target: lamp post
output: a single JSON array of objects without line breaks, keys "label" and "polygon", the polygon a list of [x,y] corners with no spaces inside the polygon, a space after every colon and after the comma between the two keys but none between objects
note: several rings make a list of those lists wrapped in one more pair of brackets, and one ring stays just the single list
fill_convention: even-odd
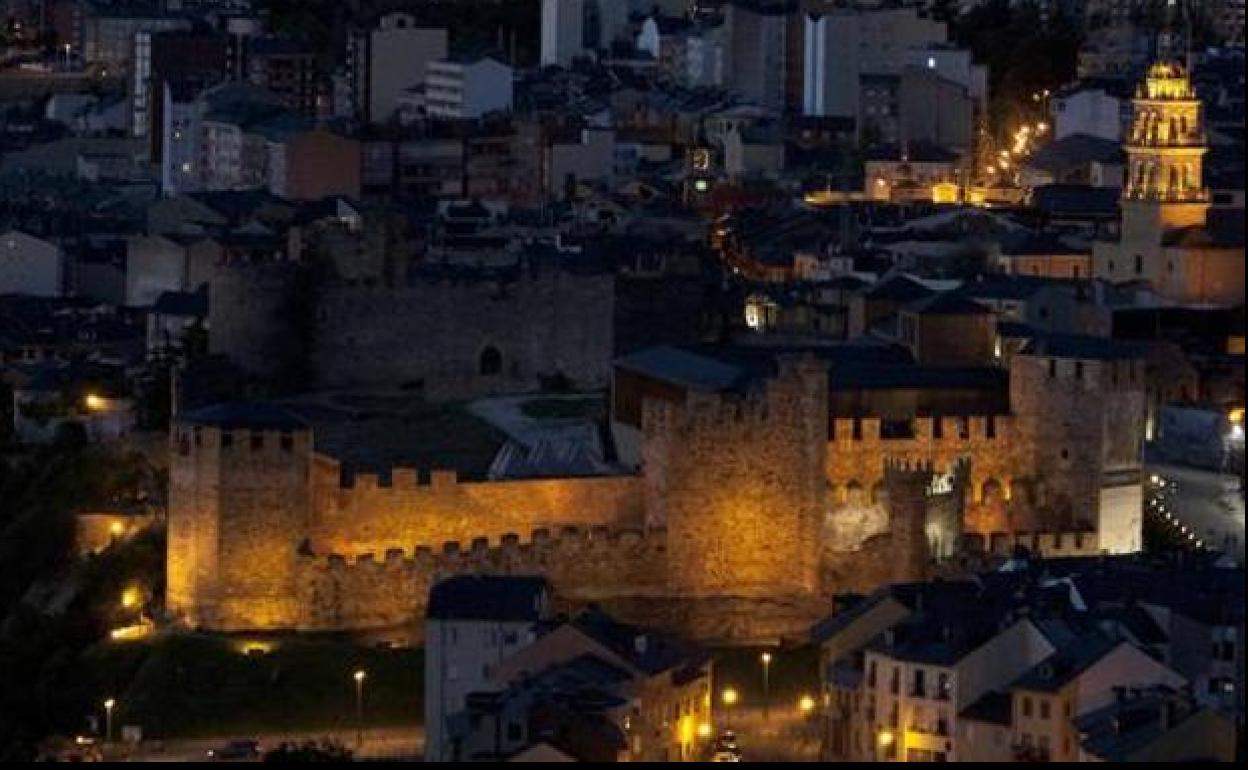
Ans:
[{"label": "lamp post", "polygon": [[367,676],[366,671],[362,670],[356,670],[353,674],[353,679],[355,683],[356,699],[357,744],[357,751],[362,750],[363,738],[363,689],[365,680]]},{"label": "lamp post", "polygon": [[721,701],[725,709],[725,713],[723,722],[725,726],[731,728],[732,723],[730,716],[733,709],[739,700],[739,694],[737,690],[731,686],[724,689],[721,694]]},{"label": "lamp post", "polygon": [[112,742],[112,737],[113,731],[112,727],[113,723],[113,713],[116,703],[115,699],[110,697],[105,700],[103,704],[106,714],[106,720],[105,743],[106,745]]},{"label": "lamp post", "polygon": [[763,652],[760,656],[760,660],[762,664],[763,690],[763,714],[764,720],[769,720],[769,670],[772,657],[771,652]]}]

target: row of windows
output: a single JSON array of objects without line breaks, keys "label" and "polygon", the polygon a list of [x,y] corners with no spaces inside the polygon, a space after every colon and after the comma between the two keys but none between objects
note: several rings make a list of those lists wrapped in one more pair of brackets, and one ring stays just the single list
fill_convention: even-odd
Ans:
[{"label": "row of windows", "polygon": [[[896,439],[911,439],[917,436],[916,419],[898,420],[880,420],[880,437],[885,440]],[[971,417],[957,416],[953,418],[953,432],[960,440],[969,440],[971,436]],[[945,420],[951,418],[931,417],[932,437],[940,440],[945,437]],[[997,437],[996,417],[988,414],[985,419],[985,436],[990,439]],[[854,417],[851,428],[851,438],[856,441],[863,440],[863,426],[861,417]],[[829,439],[837,439],[837,421],[832,419],[829,423]]]}]

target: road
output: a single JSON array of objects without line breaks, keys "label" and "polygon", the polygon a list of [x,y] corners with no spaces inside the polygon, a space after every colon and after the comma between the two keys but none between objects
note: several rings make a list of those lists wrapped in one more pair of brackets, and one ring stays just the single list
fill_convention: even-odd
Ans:
[{"label": "road", "polygon": [[1148,464],[1145,469],[1147,487],[1150,499],[1155,498],[1163,516],[1167,513],[1178,528],[1185,527],[1208,548],[1226,551],[1243,563],[1245,554],[1245,506],[1240,477],[1193,468],[1166,464]]},{"label": "road", "polygon": [[165,741],[162,745],[154,743],[144,743],[117,753],[108,752],[109,759],[137,762],[203,762],[208,750],[222,747],[231,739],[246,738],[259,740],[262,750],[274,748],[283,742],[300,743],[307,741],[319,742],[325,739],[335,741],[354,751],[358,758],[374,760],[399,760],[418,761],[423,757],[424,731],[419,727],[397,727],[393,728],[375,728],[363,730],[363,744],[357,750],[357,735],[355,731],[293,733],[252,736],[226,736],[214,739]]},{"label": "road", "polygon": [[722,712],[716,716],[718,727],[736,732],[743,762],[807,762],[817,760],[820,748],[819,721],[798,712],[795,708],[778,708],[772,708],[765,719],[761,709],[734,709],[727,713]]}]

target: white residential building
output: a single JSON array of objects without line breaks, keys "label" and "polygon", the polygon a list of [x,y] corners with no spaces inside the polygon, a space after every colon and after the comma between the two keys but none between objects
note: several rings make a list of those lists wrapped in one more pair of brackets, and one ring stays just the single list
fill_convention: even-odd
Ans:
[{"label": "white residential building", "polygon": [[[807,16],[804,21],[803,110],[807,116],[856,118],[858,112],[861,75],[898,75],[908,62],[908,52],[915,48],[926,48],[946,42],[947,32],[945,24],[920,15],[914,7],[849,9]],[[932,53],[922,58],[925,66]]]},{"label": "white residential building", "polygon": [[479,118],[489,113],[511,111],[513,95],[513,73],[512,68],[492,58],[484,57],[477,59],[446,59],[430,62],[426,65],[425,88],[425,108],[430,117],[461,120]]},{"label": "white residential building", "polygon": [[349,40],[350,80],[357,111],[371,123],[383,123],[393,116],[405,91],[422,84],[429,62],[444,59],[448,56],[448,31],[443,28],[417,28],[415,17],[404,13],[391,13],[381,17],[376,28],[355,33]]},{"label": "white residential building", "polygon": [[431,588],[426,618],[425,695],[425,761],[445,761],[456,755],[455,748],[447,737],[447,718],[464,710],[468,693],[501,689],[491,676],[493,668],[536,639],[535,624],[550,617],[550,588],[544,578],[463,575],[442,581]]},{"label": "white residential building", "polygon": [[569,66],[574,58],[582,54],[584,47],[584,36],[585,0],[543,0],[541,15],[541,47],[540,62],[542,66]]},{"label": "white residential building", "polygon": [[1121,141],[1124,128],[1130,119],[1131,100],[1109,93],[1104,87],[1094,86],[1079,86],[1061,91],[1052,98],[1050,108],[1053,127],[1053,139],[1058,140],[1077,134],[1093,136],[1115,142]]}]

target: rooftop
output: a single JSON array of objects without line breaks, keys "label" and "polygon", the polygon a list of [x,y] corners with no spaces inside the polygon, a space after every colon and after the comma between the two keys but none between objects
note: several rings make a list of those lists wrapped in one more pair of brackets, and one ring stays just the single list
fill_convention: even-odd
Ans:
[{"label": "rooftop", "polygon": [[510,576],[460,575],[442,581],[431,587],[426,617],[435,620],[474,620],[508,622],[538,622],[545,610],[545,601],[550,592],[549,583],[542,577]]}]

